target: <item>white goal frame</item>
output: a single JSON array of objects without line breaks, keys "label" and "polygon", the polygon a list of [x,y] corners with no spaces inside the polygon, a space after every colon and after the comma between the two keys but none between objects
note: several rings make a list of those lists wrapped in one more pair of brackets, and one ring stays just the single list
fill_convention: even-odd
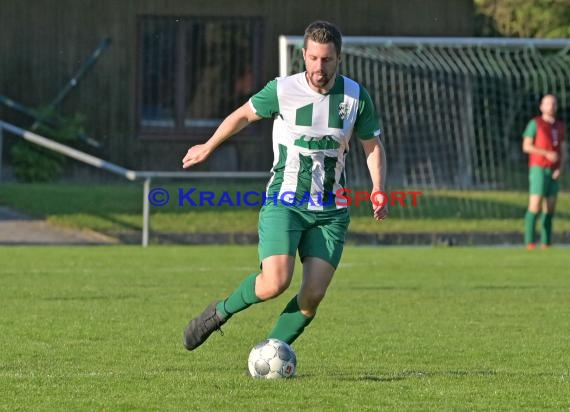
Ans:
[{"label": "white goal frame", "polygon": [[[570,39],[546,39],[524,38],[501,38],[479,37],[400,37],[380,36],[376,37],[372,36],[343,36],[343,46],[356,45],[379,45],[377,44],[400,46],[410,46],[408,47],[427,45],[449,46],[453,45],[460,46],[493,46],[497,47],[522,46],[531,46],[543,49],[558,49],[570,48]],[[303,36],[293,35],[281,35],[279,38],[279,75],[283,77],[289,74],[288,69],[291,63],[287,51],[288,46],[302,46],[303,42]]]},{"label": "white goal frame", "polygon": [[[454,145],[460,157],[458,161],[462,166],[459,174],[450,173],[454,181],[440,181],[437,176],[441,173],[442,166],[434,170],[429,155],[421,162],[413,161],[396,163],[401,168],[394,174],[399,180],[394,184],[407,186],[409,185],[428,188],[447,187],[466,189],[500,186],[503,182],[496,182],[487,175],[495,173],[495,154],[486,157],[481,147],[490,143],[489,134],[476,133],[473,124],[473,98],[469,88],[464,88],[466,110],[462,113],[466,121],[453,123],[454,132],[460,137]],[[544,52],[558,51],[566,56],[570,50],[570,39],[559,39],[447,37],[397,37],[345,36],[343,40],[343,51],[345,51],[345,64],[349,64],[353,57],[377,58],[390,64],[403,64],[398,60],[402,50],[418,51],[434,49],[462,49],[529,50]],[[499,61],[498,65],[490,62],[485,70],[472,65],[470,60],[471,52],[467,52],[467,59],[463,51],[463,57],[456,60],[444,60],[423,56],[412,63],[421,69],[428,71],[444,68],[445,74],[455,80],[459,76],[467,84],[482,74],[491,78],[511,71]],[[279,39],[279,75],[283,77],[303,69],[299,50],[303,44],[303,36],[295,36],[281,35]],[[347,165],[352,167],[351,180],[358,185],[365,184],[368,180],[366,171],[360,167],[359,155],[353,155],[347,159]],[[567,86],[570,82],[559,68],[554,68],[553,73],[558,82]],[[397,87],[409,89],[408,83],[387,83],[383,80],[383,87],[393,89]],[[481,173],[481,161],[490,162],[489,173]],[[532,77],[535,85],[543,81],[541,77]],[[375,72],[369,75],[378,83],[378,74]],[[474,147],[477,143],[479,150],[475,155]],[[561,96],[565,101],[568,97],[568,93]],[[457,94],[453,89],[449,89],[451,95]],[[371,87],[365,80],[364,86]],[[401,79],[392,81],[400,82],[405,80]],[[418,77],[413,80],[415,86]],[[357,144],[354,149],[360,150]]]}]

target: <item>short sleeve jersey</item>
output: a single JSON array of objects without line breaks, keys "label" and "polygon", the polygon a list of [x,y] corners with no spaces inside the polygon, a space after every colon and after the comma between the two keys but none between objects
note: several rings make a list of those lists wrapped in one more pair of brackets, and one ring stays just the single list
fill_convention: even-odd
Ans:
[{"label": "short sleeve jersey", "polygon": [[[562,122],[556,119],[554,123],[550,123],[537,116],[529,121],[523,133],[523,138],[527,138],[532,139],[534,146],[542,149],[555,151],[560,155],[562,147],[562,142],[564,139],[564,126]],[[560,166],[560,162],[551,162],[546,157],[539,154],[531,153],[529,156],[529,166],[536,166],[548,168],[557,168]]]},{"label": "short sleeve jersey", "polygon": [[[338,75],[332,88],[327,94],[321,94],[311,89],[304,72],[271,81],[259,92],[250,99],[249,103],[254,112],[264,118],[274,118],[273,143],[274,159],[270,180],[267,186],[267,197],[278,193],[281,199],[287,196],[294,197],[298,203],[305,199],[304,208],[311,210],[323,210],[323,199],[346,185],[345,166],[345,158],[349,149],[349,142],[353,132],[361,139],[370,139],[380,135],[381,131],[377,114],[369,94],[360,84],[344,76]],[[313,200],[307,202],[307,195]],[[334,206],[340,208],[345,206]]]}]

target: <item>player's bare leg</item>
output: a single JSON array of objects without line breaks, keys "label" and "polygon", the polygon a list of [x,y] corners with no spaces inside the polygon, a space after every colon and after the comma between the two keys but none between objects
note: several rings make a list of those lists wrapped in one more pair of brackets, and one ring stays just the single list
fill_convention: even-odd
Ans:
[{"label": "player's bare leg", "polygon": [[298,297],[299,307],[302,313],[308,317],[314,317],[318,307],[325,295],[335,272],[335,268],[329,263],[319,258],[313,257],[306,257],[303,266],[303,279]]},{"label": "player's bare leg", "polygon": [[325,294],[334,274],[335,269],[331,264],[319,258],[313,257],[305,257],[303,264],[303,278],[301,287],[298,295],[292,298],[283,311],[274,328],[267,337],[278,339],[286,342],[290,344],[296,340],[310,323],[316,314],[317,309]]},{"label": "player's bare leg", "polygon": [[262,272],[249,275],[228,298],[222,301],[214,301],[197,317],[191,320],[185,330],[183,342],[186,349],[193,350],[203,344],[214,331],[219,330],[224,323],[233,315],[245,309],[253,304],[273,298],[279,295],[289,287],[294,269],[295,258],[287,255],[276,255],[264,259],[262,263]]},{"label": "player's bare leg", "polygon": [[535,232],[536,221],[541,209],[542,200],[542,196],[534,194],[529,195],[529,202],[527,211],[525,215],[525,224],[524,239],[526,247],[530,250],[534,249],[536,246],[534,238]]},{"label": "player's bare leg", "polygon": [[289,286],[293,275],[295,263],[295,259],[293,256],[285,255],[276,255],[265,258],[262,262],[262,271],[257,277],[255,285],[255,295],[264,301],[278,296],[286,290]]},{"label": "player's bare leg", "polygon": [[556,196],[552,196],[543,199],[542,217],[541,226],[541,248],[546,249],[551,246],[552,240],[552,222],[554,215],[556,207]]}]

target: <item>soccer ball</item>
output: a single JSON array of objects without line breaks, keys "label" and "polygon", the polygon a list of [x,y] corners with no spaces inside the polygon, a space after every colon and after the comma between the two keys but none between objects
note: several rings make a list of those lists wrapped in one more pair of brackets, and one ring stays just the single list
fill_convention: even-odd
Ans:
[{"label": "soccer ball", "polygon": [[256,345],[250,352],[248,360],[248,368],[252,377],[264,379],[276,379],[293,377],[296,371],[296,355],[292,348],[285,342],[275,339],[270,338]]}]

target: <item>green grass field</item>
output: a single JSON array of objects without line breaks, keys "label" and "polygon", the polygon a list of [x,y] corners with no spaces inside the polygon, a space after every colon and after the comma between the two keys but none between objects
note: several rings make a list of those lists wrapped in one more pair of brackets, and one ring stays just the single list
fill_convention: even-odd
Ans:
[{"label": "green grass field", "polygon": [[[417,197],[418,205],[412,208],[407,198],[405,208],[397,204],[391,208],[389,220],[376,225],[370,217],[370,203],[364,203],[357,207],[351,207],[351,232],[371,233],[434,232],[521,232],[528,194],[524,192],[490,191],[458,191],[430,190]],[[6,184],[0,185],[0,204],[8,205],[63,226],[78,228],[86,228],[111,234],[142,230],[142,184],[125,184],[111,185]],[[243,193],[248,190],[262,192],[265,182],[251,183],[229,182],[223,185],[215,182],[194,182],[182,181],[165,183],[158,181],[152,186],[166,188],[172,197],[170,203],[165,207],[151,206],[151,227],[154,232],[178,233],[221,232],[231,233],[242,232],[257,232],[258,207],[243,207],[215,206],[193,207],[186,204],[182,207],[177,206],[178,187],[187,190],[194,187],[199,191],[213,190],[218,201],[223,190],[228,191],[232,197],[239,189]],[[558,209],[554,225],[556,233],[570,231],[570,193],[564,192],[559,195]]]},{"label": "green grass field", "polygon": [[299,285],[299,267],[292,288],[276,300],[257,305],[234,317],[224,328],[224,336],[217,334],[195,352],[184,351],[180,337],[186,322],[212,300],[227,295],[244,276],[256,268],[256,247],[118,247],[0,247],[0,298],[3,304],[0,319],[0,410],[28,410],[225,410],[238,411],[347,410],[567,410],[570,406],[570,334],[569,276],[570,254],[565,248],[529,252],[512,248],[347,248],[343,260],[317,318],[294,345],[298,358],[298,378],[286,381],[256,381],[245,375],[247,357],[250,347],[264,338],[274,320]]}]

